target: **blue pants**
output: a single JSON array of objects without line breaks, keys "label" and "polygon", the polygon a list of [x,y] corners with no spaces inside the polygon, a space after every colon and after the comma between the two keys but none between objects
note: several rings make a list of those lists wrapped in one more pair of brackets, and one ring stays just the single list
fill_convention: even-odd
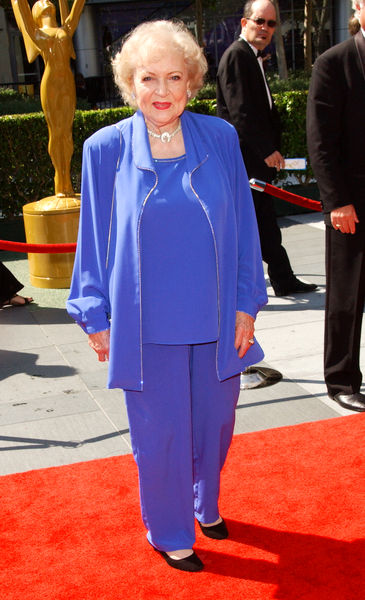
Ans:
[{"label": "blue pants", "polygon": [[239,375],[222,382],[218,380],[216,372],[216,342],[192,345],[168,345],[144,344],[143,349],[144,391],[125,391],[133,451],[139,472],[141,510],[149,541],[159,550],[170,551],[192,547],[195,541],[195,531],[194,516],[203,523],[215,522],[219,517],[218,502],[221,471],[232,439],[236,405],[239,393]]}]

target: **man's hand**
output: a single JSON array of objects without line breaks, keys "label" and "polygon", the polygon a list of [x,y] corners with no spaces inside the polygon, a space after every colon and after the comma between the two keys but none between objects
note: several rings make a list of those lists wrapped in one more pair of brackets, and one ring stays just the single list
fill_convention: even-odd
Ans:
[{"label": "man's hand", "polygon": [[285,166],[285,161],[283,157],[280,153],[279,151],[274,151],[273,153],[264,159],[265,162],[267,166],[274,168],[278,171]]},{"label": "man's hand", "polygon": [[237,349],[239,358],[242,358],[250,347],[254,342],[254,324],[255,320],[252,316],[244,312],[240,311],[236,311],[235,339],[235,348]]},{"label": "man's hand", "polygon": [[349,233],[354,234],[356,230],[356,223],[360,223],[359,222],[354,206],[350,204],[333,210],[330,212],[332,226],[343,233]]},{"label": "man's hand", "polygon": [[89,334],[88,339],[89,346],[98,354],[98,360],[105,363],[105,360],[109,360],[110,336],[110,330],[108,329],[93,334]]}]

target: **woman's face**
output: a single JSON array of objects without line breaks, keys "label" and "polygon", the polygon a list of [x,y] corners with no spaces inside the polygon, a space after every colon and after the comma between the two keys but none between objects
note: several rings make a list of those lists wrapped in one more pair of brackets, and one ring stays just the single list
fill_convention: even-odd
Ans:
[{"label": "woman's face", "polygon": [[187,68],[182,54],[175,50],[163,48],[161,52],[161,58],[150,60],[141,60],[134,73],[133,84],[137,104],[149,124],[159,128],[175,123],[183,111],[187,102],[188,76]]}]

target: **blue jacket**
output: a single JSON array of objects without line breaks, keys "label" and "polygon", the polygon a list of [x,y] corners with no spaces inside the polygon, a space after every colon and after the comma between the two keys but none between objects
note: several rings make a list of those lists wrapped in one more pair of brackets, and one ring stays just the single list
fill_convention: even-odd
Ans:
[{"label": "blue jacket", "polygon": [[[85,142],[83,154],[82,198],[78,241],[71,287],[67,308],[69,313],[88,334],[111,328],[108,387],[135,390],[143,390],[143,366],[142,343],[140,227],[144,206],[157,184],[157,175],[155,171],[143,115],[139,110],[132,117],[98,131]],[[219,118],[184,112],[181,118],[189,175],[189,193],[195,193],[210,224],[215,246],[218,288],[219,331],[216,365],[219,380],[227,379],[262,359],[264,354],[256,341],[243,358],[239,359],[234,345],[236,309],[254,316],[267,301],[267,296],[256,219],[247,177],[234,127]]]}]

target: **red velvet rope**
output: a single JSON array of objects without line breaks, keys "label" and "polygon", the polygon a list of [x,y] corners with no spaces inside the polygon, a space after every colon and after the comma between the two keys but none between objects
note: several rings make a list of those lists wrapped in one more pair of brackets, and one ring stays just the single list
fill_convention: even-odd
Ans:
[{"label": "red velvet rope", "polygon": [[5,250],[17,252],[30,253],[68,253],[75,252],[76,248],[76,243],[48,244],[31,244],[19,242],[0,240],[0,250]]},{"label": "red velvet rope", "polygon": [[[76,251],[76,243],[48,244],[32,244],[2,240],[0,240],[0,250],[4,250],[27,253],[71,253]],[[320,211],[322,210],[320,202],[297,195],[267,183],[263,182],[258,182],[260,190],[293,204],[308,208],[315,211]],[[251,180],[251,187],[255,188]]]},{"label": "red velvet rope", "polygon": [[266,182],[263,191],[273,196],[277,197],[286,201],[290,203],[305,207],[318,212],[322,211],[321,203],[317,201],[297,195],[267,183]]}]

